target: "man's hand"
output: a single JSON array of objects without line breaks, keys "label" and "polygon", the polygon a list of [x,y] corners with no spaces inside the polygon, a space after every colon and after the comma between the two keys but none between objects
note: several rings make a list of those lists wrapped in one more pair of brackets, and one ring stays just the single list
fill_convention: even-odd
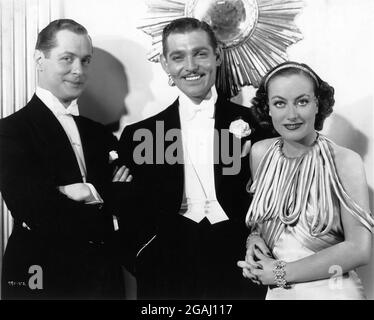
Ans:
[{"label": "man's hand", "polygon": [[114,172],[114,176],[113,177],[112,182],[131,182],[133,178],[134,177],[130,174],[130,170],[124,165],[119,168],[116,168]]},{"label": "man's hand", "polygon": [[83,183],[74,183],[76,184],[72,184],[58,187],[59,191],[65,195],[69,198],[75,201],[82,202],[87,202],[92,200],[92,196],[90,188],[85,184]]}]

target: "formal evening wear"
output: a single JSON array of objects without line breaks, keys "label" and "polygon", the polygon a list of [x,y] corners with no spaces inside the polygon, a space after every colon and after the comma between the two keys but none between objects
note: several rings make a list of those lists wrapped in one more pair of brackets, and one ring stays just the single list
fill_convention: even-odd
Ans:
[{"label": "formal evening wear", "polygon": [[[43,91],[40,98],[35,94],[25,107],[0,121],[0,191],[14,219],[14,227],[8,242],[3,259],[2,278],[2,299],[102,299],[123,297],[123,284],[120,264],[114,256],[112,243],[115,237],[112,214],[113,208],[112,168],[109,164],[109,152],[116,147],[116,140],[102,125],[81,116],[60,115],[67,118],[62,120],[73,126],[73,130],[67,129],[61,123],[58,115],[40,99],[51,101],[52,97]],[[89,183],[100,197],[89,204],[72,200],[60,192],[58,187],[76,183]],[[29,280],[32,275],[29,271],[31,266],[39,266],[42,271],[42,286],[38,288],[30,287]],[[62,113],[64,107],[60,105]]]},{"label": "formal evening wear", "polygon": [[[200,105],[193,105],[187,97],[182,95],[170,106],[155,116],[125,127],[119,143],[119,157],[122,162],[129,166],[134,176],[133,186],[144,198],[132,202],[132,215],[125,214],[120,216],[120,229],[122,229],[125,245],[131,243],[135,258],[134,271],[137,279],[139,299],[229,299],[264,298],[264,291],[257,286],[249,287],[235,263],[246,253],[242,242],[246,237],[244,218],[249,206],[250,201],[246,192],[246,185],[250,177],[249,154],[241,156],[240,152],[246,142],[259,140],[268,137],[257,125],[251,109],[236,104],[215,94],[214,87],[211,98],[203,101]],[[153,163],[139,163],[134,155],[140,140],[135,136],[141,132],[150,132],[153,139],[151,144]],[[239,119],[247,122],[252,130],[252,135],[239,139],[229,132],[230,124]],[[173,145],[178,145],[180,153],[174,152],[179,161],[168,161],[166,156]],[[236,159],[224,157],[226,152],[229,157],[233,155],[234,142],[238,144],[240,150]],[[224,174],[224,169],[231,169],[235,163],[239,165],[239,170],[232,174]],[[165,138],[159,137],[160,127],[165,134]],[[126,225],[122,228],[121,221]]]},{"label": "formal evening wear", "polygon": [[[256,172],[254,181],[250,188],[253,198],[246,218],[247,222],[259,231],[275,258],[287,262],[295,261],[306,257],[344,241],[344,232],[341,220],[340,210],[343,205],[352,216],[359,220],[370,231],[374,225],[374,220],[371,213],[362,209],[345,191],[338,174],[334,161],[333,142],[319,133],[317,138],[312,147],[301,156],[293,158],[287,157],[282,151],[283,142],[282,138],[276,138],[263,157]],[[269,288],[266,299],[363,299],[364,295],[362,284],[355,270],[339,275],[339,269],[332,266],[331,271],[332,278],[300,283],[291,284],[289,288]]]}]

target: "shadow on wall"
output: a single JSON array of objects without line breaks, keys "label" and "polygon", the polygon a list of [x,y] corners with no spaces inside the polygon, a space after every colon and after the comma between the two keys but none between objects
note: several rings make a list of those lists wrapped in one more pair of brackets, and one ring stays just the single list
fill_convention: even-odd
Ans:
[{"label": "shadow on wall", "polygon": [[79,103],[80,113],[84,116],[108,126],[112,132],[119,130],[119,121],[122,116],[127,114],[127,109],[125,105],[125,98],[129,92],[127,76],[123,64],[112,55],[104,50],[95,47],[92,62],[88,74],[89,77],[87,87],[82,95],[79,99]]},{"label": "shadow on wall", "polygon": [[[156,64],[147,60],[147,54],[150,48],[144,46],[134,41],[127,39],[121,39],[121,43],[119,46],[118,42],[110,41],[106,42],[105,45],[111,48],[117,46],[117,52],[116,56],[121,57],[121,61],[125,61],[128,62],[127,69],[128,74],[131,75],[131,92],[127,98],[128,106],[128,113],[124,119],[124,123],[131,123],[140,121],[153,114],[153,109],[152,106],[155,106],[154,113],[158,113],[163,106],[158,106],[156,101],[157,101],[151,89],[151,84],[154,79],[153,69]],[[156,93],[159,94],[159,85],[157,82],[154,89]],[[164,72],[163,71],[160,66],[160,72]]]},{"label": "shadow on wall", "polygon": [[[350,122],[340,115],[333,114],[329,120],[331,124],[327,130],[326,135],[339,145],[346,147],[360,154],[363,159],[368,151],[368,138],[359,130],[354,127]],[[364,285],[367,296],[370,299],[374,299],[374,256],[373,254],[370,263],[366,266],[359,268],[359,273]],[[374,190],[369,186],[369,202],[371,211],[374,212]],[[363,104],[363,110],[365,110],[364,106]],[[374,245],[374,239],[373,241],[373,247]]]},{"label": "shadow on wall", "polygon": [[367,154],[368,150],[368,140],[366,136],[359,130],[353,127],[353,125],[347,120],[341,116],[337,114],[332,114],[329,120],[331,124],[328,129],[326,135],[332,139],[336,143],[341,146],[351,149],[359,154],[363,157]]}]

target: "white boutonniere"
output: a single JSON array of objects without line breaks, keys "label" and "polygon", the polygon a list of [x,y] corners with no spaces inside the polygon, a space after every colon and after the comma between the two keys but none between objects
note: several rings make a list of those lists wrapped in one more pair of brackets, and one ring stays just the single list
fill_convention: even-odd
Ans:
[{"label": "white boutonniere", "polygon": [[117,159],[118,159],[118,153],[114,150],[113,150],[109,152],[109,163],[111,163]]},{"label": "white boutonniere", "polygon": [[249,136],[251,133],[251,129],[248,123],[242,120],[243,119],[239,119],[232,122],[231,123],[229,129],[229,133],[230,131],[233,135],[239,139]]}]

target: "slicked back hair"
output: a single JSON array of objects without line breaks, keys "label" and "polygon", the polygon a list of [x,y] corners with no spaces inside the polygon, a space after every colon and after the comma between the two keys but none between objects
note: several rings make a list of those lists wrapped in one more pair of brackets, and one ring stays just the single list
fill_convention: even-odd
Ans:
[{"label": "slicked back hair", "polygon": [[168,48],[167,47],[167,39],[170,34],[181,33],[186,33],[194,31],[199,31],[199,30],[203,31],[207,33],[212,47],[215,52],[218,45],[218,42],[214,32],[208,23],[199,20],[194,18],[189,17],[185,17],[174,20],[167,25],[163,30],[162,39],[163,54],[166,58]]},{"label": "slicked back hair", "polygon": [[69,19],[58,19],[60,20],[55,20],[48,24],[38,35],[37,41],[35,49],[41,51],[48,57],[51,50],[57,46],[56,35],[59,31],[64,30],[68,30],[76,34],[83,35],[89,35],[85,27],[73,20]]}]

